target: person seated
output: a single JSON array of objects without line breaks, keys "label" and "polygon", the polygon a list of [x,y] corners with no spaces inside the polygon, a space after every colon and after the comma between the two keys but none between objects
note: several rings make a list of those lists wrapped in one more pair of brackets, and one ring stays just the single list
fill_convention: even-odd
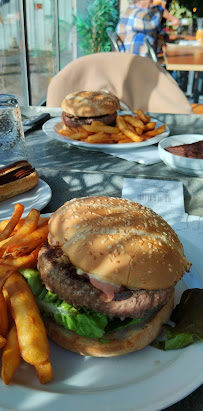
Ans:
[{"label": "person seated", "polygon": [[154,49],[156,49],[156,45],[157,35],[160,30],[163,13],[164,9],[159,5],[153,6],[153,0],[134,0],[133,4],[130,4],[129,6],[121,17],[118,23],[116,28],[116,32],[123,42],[124,47],[121,45],[120,51],[126,51],[137,55],[144,56],[148,56],[148,49],[145,43],[146,35]]},{"label": "person seated", "polygon": [[116,28],[116,32],[119,37],[123,43],[120,47],[120,51],[125,51],[142,56],[148,56],[148,48],[145,42],[146,36],[156,52],[157,46],[157,37],[162,28],[163,17],[164,18],[171,21],[175,25],[180,25],[180,21],[175,17],[170,14],[167,8],[167,1],[159,1],[159,4],[155,4],[156,0],[135,0],[129,6],[121,17],[118,23]]}]

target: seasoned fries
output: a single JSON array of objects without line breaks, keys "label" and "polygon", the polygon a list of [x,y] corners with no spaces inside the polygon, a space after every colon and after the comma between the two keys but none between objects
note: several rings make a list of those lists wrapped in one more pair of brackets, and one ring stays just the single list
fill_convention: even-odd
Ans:
[{"label": "seasoned fries", "polygon": [[116,127],[108,126],[98,121],[94,121],[89,125],[84,124],[84,125],[77,127],[70,127],[64,126],[64,128],[56,131],[61,135],[69,137],[71,139],[92,144],[114,144],[137,143],[147,140],[151,138],[164,132],[166,127],[164,123],[160,128],[156,128],[156,122],[152,121],[150,116],[146,114],[140,109],[134,111],[135,115],[129,115],[117,116],[116,121]]},{"label": "seasoned fries", "polygon": [[8,330],[8,326],[9,326],[8,322],[8,318],[7,305],[3,294],[0,290],[0,334],[4,337],[6,337]]},{"label": "seasoned fries", "polygon": [[32,209],[29,213],[24,222],[24,223],[20,229],[4,244],[0,247],[0,258],[2,257],[8,245],[13,244],[14,244],[22,238],[31,233],[35,230],[38,224],[40,213],[38,210]]},{"label": "seasoned fries", "polygon": [[1,241],[8,238],[13,231],[19,220],[24,210],[24,206],[18,203],[14,207],[14,212],[11,218],[3,230],[0,234],[0,241]]},{"label": "seasoned fries", "polygon": [[4,337],[0,335],[0,350],[6,343],[6,339]]},{"label": "seasoned fries", "polygon": [[48,382],[52,381],[53,377],[53,371],[51,365],[49,361],[45,361],[45,362],[41,364],[35,365],[35,367],[39,380],[42,384],[48,383]]},{"label": "seasoned fries", "polygon": [[9,220],[5,220],[0,223],[0,349],[3,346],[1,376],[5,384],[9,384],[20,364],[21,357],[28,363],[35,367],[39,380],[42,384],[50,382],[53,378],[53,372],[49,357],[49,346],[45,328],[36,301],[28,284],[17,270],[20,268],[36,268],[38,255],[40,249],[47,239],[48,233],[48,218],[42,218],[38,210],[32,209],[25,219],[21,217],[25,207],[20,204],[16,204],[13,214]]},{"label": "seasoned fries", "polygon": [[4,286],[8,294],[11,311],[13,317],[16,325],[20,350],[22,356],[25,361],[33,365],[38,365],[43,363],[49,359],[49,346],[44,325],[41,318],[37,304],[29,286],[21,275],[16,272],[11,275],[7,280]]},{"label": "seasoned fries", "polygon": [[18,340],[17,332],[15,324],[13,324],[10,329],[8,333],[7,340],[3,350],[2,359],[2,363],[1,376],[5,384],[8,385],[11,381],[20,364],[21,357],[20,352]]}]

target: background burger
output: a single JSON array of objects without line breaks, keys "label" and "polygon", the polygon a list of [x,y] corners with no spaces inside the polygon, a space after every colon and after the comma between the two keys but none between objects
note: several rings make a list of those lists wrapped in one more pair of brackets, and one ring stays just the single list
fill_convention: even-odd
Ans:
[{"label": "background burger", "polygon": [[99,121],[106,125],[115,125],[116,121],[117,111],[119,109],[120,105],[119,101],[117,97],[111,93],[107,91],[81,91],[68,94],[62,102],[61,106],[62,110],[62,120],[65,126],[70,127],[78,127],[86,124],[90,125],[94,120]]},{"label": "background burger", "polygon": [[37,298],[41,310],[44,316],[48,334],[56,343],[69,350],[83,355],[98,356],[113,356],[120,355],[144,348],[155,339],[160,332],[162,325],[169,320],[174,304],[174,286],[191,266],[184,254],[183,247],[174,231],[163,219],[150,209],[125,199],[104,197],[87,197],[79,199],[74,199],[66,203],[53,214],[49,223],[48,243],[43,246],[39,253],[38,266],[42,281],[37,270],[34,277],[29,275],[29,269],[25,274]]}]

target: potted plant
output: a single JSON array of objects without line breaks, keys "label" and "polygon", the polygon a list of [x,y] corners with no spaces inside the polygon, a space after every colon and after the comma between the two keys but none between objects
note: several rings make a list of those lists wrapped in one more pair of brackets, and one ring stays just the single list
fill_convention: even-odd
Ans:
[{"label": "potted plant", "polygon": [[107,33],[108,28],[115,30],[119,17],[119,8],[118,1],[114,0],[97,0],[91,1],[89,0],[85,11],[84,16],[74,16],[74,24],[76,28],[78,34],[79,42],[79,46],[82,52],[86,54],[101,52],[111,51],[111,47],[109,39]]}]

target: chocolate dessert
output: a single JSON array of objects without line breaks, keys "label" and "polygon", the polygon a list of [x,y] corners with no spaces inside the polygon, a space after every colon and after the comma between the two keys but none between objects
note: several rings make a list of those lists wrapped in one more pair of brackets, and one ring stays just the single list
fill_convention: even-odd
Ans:
[{"label": "chocolate dessert", "polygon": [[173,146],[165,148],[165,150],[175,155],[177,155],[183,157],[191,158],[196,159],[203,159],[203,140],[193,143],[174,146]]}]

